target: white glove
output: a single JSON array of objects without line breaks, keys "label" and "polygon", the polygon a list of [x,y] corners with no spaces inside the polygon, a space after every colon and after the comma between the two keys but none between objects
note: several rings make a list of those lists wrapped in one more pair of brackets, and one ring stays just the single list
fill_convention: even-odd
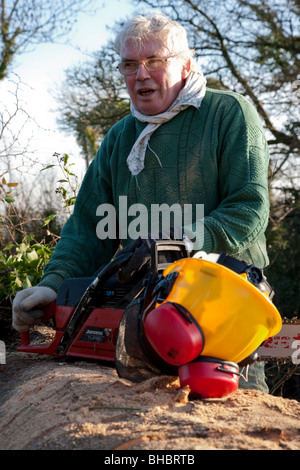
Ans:
[{"label": "white glove", "polygon": [[22,332],[28,331],[31,325],[39,323],[45,314],[43,308],[56,299],[57,293],[51,288],[43,286],[34,286],[36,287],[31,287],[18,292],[15,297],[12,307],[12,325],[17,331]]}]

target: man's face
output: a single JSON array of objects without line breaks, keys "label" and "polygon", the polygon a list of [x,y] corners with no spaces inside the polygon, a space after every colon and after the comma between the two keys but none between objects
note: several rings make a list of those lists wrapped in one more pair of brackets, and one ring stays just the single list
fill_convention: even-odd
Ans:
[{"label": "man's face", "polygon": [[[124,76],[126,83],[133,105],[142,113],[148,115],[154,115],[162,113],[167,110],[174,101],[183,87],[186,79],[189,74],[189,66],[183,66],[181,61],[177,57],[167,61],[163,69],[152,72],[147,71],[144,64],[140,63],[136,74]],[[147,39],[144,43],[141,49],[138,49],[131,40],[127,40],[122,50],[122,61],[126,60],[141,61],[149,58],[158,57],[162,58],[171,56],[176,54],[169,51],[165,45],[159,39]]]}]

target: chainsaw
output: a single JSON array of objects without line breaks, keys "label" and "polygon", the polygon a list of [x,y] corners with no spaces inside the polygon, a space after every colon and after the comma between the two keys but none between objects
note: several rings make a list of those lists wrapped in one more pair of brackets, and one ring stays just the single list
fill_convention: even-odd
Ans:
[{"label": "chainsaw", "polygon": [[[16,349],[21,352],[44,354],[60,357],[73,357],[114,362],[115,356],[115,346],[119,325],[125,309],[132,302],[144,293],[146,277],[143,277],[133,284],[125,284],[118,281],[116,275],[117,271],[128,262],[132,254],[128,253],[119,256],[101,269],[95,277],[79,278],[73,278],[65,280],[58,291],[57,297],[55,301],[44,307],[45,314],[41,321],[42,324],[52,322],[55,334],[53,339],[49,342],[40,344],[31,344],[31,331],[21,333],[21,345]],[[184,242],[169,242],[155,243],[155,250],[152,250],[149,275],[156,277],[161,275],[167,264],[158,262],[159,251],[177,253],[176,257],[183,258],[189,256]]]},{"label": "chainsaw", "polygon": [[[160,251],[176,252],[176,259],[184,259],[189,257],[185,243],[177,241],[155,242],[151,257],[151,266],[147,274],[136,282],[129,284],[119,283],[116,275],[117,271],[129,261],[131,254],[121,254],[108,264],[102,268],[96,276],[92,277],[68,279],[63,282],[58,292],[56,300],[44,308],[45,314],[41,323],[52,322],[54,338],[43,343],[31,342],[31,331],[21,333],[21,344],[17,350],[21,352],[45,354],[57,357],[73,357],[111,362],[115,362],[115,352],[120,323],[126,307],[135,300],[143,297],[150,276],[159,281],[164,277],[163,272],[170,264],[160,264],[158,260]],[[290,362],[294,364],[300,364],[300,320],[296,318],[291,320],[284,318],[279,332],[263,341],[255,352],[255,360],[267,362],[271,361]]]}]

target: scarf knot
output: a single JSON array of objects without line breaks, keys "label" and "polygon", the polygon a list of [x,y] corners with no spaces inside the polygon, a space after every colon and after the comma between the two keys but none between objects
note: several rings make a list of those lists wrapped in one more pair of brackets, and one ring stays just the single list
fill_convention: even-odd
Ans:
[{"label": "scarf knot", "polygon": [[[148,124],[139,136],[132,148],[127,160],[127,164],[130,171],[133,176],[137,175],[143,170],[146,151],[151,136],[156,129],[162,124],[170,120],[191,105],[199,109],[206,90],[206,80],[202,72],[192,72],[187,79],[185,85],[178,95],[176,99],[169,109],[163,113],[156,115],[146,115],[137,110],[131,102],[131,114],[137,119]],[[157,155],[153,152],[158,159],[160,161]]]}]

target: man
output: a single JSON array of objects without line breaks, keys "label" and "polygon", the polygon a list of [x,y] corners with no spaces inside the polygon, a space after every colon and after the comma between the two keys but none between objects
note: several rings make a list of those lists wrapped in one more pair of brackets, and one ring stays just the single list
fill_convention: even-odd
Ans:
[{"label": "man", "polygon": [[[119,70],[124,76],[131,101],[131,114],[116,124],[108,133],[86,174],[76,201],[74,212],[62,231],[61,238],[38,286],[17,294],[13,310],[13,326],[20,331],[26,330],[42,316],[40,307],[55,299],[57,290],[65,278],[89,276],[100,266],[110,261],[120,245],[124,246],[131,242],[130,235],[121,223],[124,218],[124,197],[127,208],[144,207],[148,224],[143,227],[151,227],[151,208],[165,204],[168,208],[176,204],[180,206],[204,207],[204,214],[200,219],[194,212],[192,221],[175,227],[187,239],[194,241],[193,251],[201,250],[217,253],[224,252],[262,268],[268,264],[264,234],[268,220],[268,149],[259,118],[254,108],[241,95],[207,89],[205,79],[190,50],[184,28],[161,15],[151,15],[147,17],[138,16],[125,23],[115,42],[121,57]],[[100,216],[104,215],[103,209],[113,207],[117,216],[117,228],[112,224],[113,229],[105,235],[99,227]],[[133,250],[138,257],[141,246],[133,242]],[[260,368],[255,386],[265,389],[263,384],[257,385],[262,377]],[[126,215],[128,227],[132,220],[129,211]]]}]

